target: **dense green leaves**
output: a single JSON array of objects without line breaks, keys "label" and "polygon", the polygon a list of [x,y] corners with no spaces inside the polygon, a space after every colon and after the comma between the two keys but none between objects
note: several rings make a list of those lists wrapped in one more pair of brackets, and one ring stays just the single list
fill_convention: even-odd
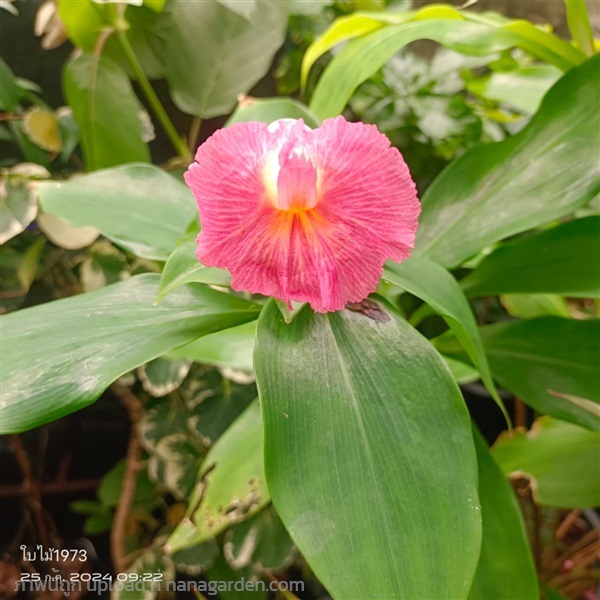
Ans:
[{"label": "dense green leaves", "polygon": [[545,94],[562,74],[558,68],[547,65],[535,65],[504,72],[500,70],[467,82],[467,89],[472,92],[484,98],[509,105],[527,114],[532,114],[536,112]]},{"label": "dense green leaves", "polygon": [[13,111],[19,103],[21,92],[18,86],[14,75],[6,63],[0,58],[0,79],[1,83],[0,88],[0,110],[7,111]]},{"label": "dense green leaves", "polygon": [[318,127],[320,124],[319,120],[315,117],[305,105],[291,98],[270,98],[264,99],[246,98],[236,109],[227,122],[227,125],[240,122],[257,121],[269,124],[276,120],[288,118],[291,119],[303,119],[307,126],[314,128]]},{"label": "dense green leaves", "polygon": [[582,508],[600,505],[600,475],[598,467],[598,449],[600,445],[600,433],[590,431],[578,426],[548,417],[543,417],[537,420],[529,432],[516,432],[511,436],[505,434],[496,442],[492,452],[495,459],[506,474],[513,473],[531,478],[533,495],[541,503],[564,508]]},{"label": "dense green leaves", "polygon": [[95,4],[90,0],[82,0],[75,2],[67,0],[58,0],[57,7],[61,22],[63,23],[70,38],[74,45],[80,48],[85,52],[91,54],[94,50],[97,40],[100,35],[102,30],[107,24],[105,18],[105,11],[103,7]]},{"label": "dense green leaves", "polygon": [[600,57],[596,57],[566,74],[547,94],[539,111],[524,130],[505,141],[472,150],[451,164],[429,187],[422,200],[422,211],[416,245],[416,251],[448,267],[455,267],[495,241],[540,225],[568,214],[584,204],[600,191],[600,176],[596,165],[600,142],[596,133],[600,127],[600,113],[597,109],[600,98]]},{"label": "dense green leaves", "polygon": [[256,11],[257,7],[257,0],[247,0],[243,1],[235,0],[216,0],[221,4],[226,7],[230,10],[244,17],[249,20],[253,17]]},{"label": "dense green leaves", "polygon": [[550,294],[507,294],[500,296],[499,300],[502,305],[511,316],[524,319],[528,319],[543,316],[558,316],[570,318],[571,314],[565,298],[561,296]]},{"label": "dense green leaves", "polygon": [[505,293],[554,293],[569,296],[599,298],[600,294],[600,263],[597,258],[600,254],[600,217],[594,216],[568,222],[545,231],[504,244],[482,260],[471,274],[460,283],[469,296],[495,295]]},{"label": "dense green leaves", "polygon": [[306,84],[311,67],[318,59],[318,58],[339,44],[372,32],[384,26],[386,22],[383,17],[383,13],[381,19],[376,18],[372,15],[365,15],[358,13],[336,19],[331,25],[307,50],[303,58],[301,70],[301,83],[303,88]]},{"label": "dense green leaves", "polygon": [[2,361],[0,376],[2,395],[2,433],[22,431],[57,418],[81,408],[96,400],[105,388],[121,375],[175,347],[183,345],[202,335],[252,320],[257,314],[257,307],[251,302],[198,285],[181,288],[158,306],[154,305],[159,276],[150,274],[136,277],[91,293],[19,311],[2,319],[0,333],[5,348],[11,348]]},{"label": "dense green leaves", "polygon": [[474,428],[473,432],[477,454],[479,477],[479,496],[482,514],[482,547],[476,574],[469,595],[469,600],[531,600],[539,597],[537,574],[525,532],[519,507],[513,491],[502,472],[491,456],[485,441],[479,432]]},{"label": "dense green leaves", "polygon": [[504,386],[537,410],[591,428],[600,428],[600,373],[598,369],[600,362],[600,321],[582,321],[552,317],[544,317],[527,321],[500,323],[482,328],[481,333],[494,376]]},{"label": "dense green leaves", "polygon": [[226,270],[206,267],[200,263],[196,257],[196,235],[192,234],[181,241],[175,250],[169,256],[162,274],[158,298],[159,301],[176,288],[187,283],[196,282],[224,286],[229,286],[232,277]]},{"label": "dense green leaves", "polygon": [[235,526],[227,533],[224,548],[225,556],[232,567],[242,568],[252,564],[259,570],[267,569],[271,570],[278,569],[291,563],[293,556],[293,544],[283,524],[271,505],[253,517]]},{"label": "dense green leaves", "polygon": [[[313,570],[335,598],[422,598],[441,599],[467,597],[479,553],[480,525],[474,452],[468,416],[459,391],[443,361],[424,338],[388,308],[378,304],[366,314],[349,310],[317,316],[305,307],[289,326],[272,300],[264,309],[259,320],[255,365],[265,425],[265,467],[272,499],[289,533]],[[435,577],[431,577],[432,564],[436,565]]]},{"label": "dense green leaves", "polygon": [[231,369],[235,372],[252,373],[253,369],[252,357],[253,353],[256,329],[256,322],[253,321],[236,327],[232,327],[203,337],[170,352],[169,357],[176,358],[190,359],[197,362]]},{"label": "dense green leaves", "polygon": [[188,547],[209,539],[230,525],[240,521],[263,508],[270,500],[265,480],[263,458],[263,428],[259,403],[257,399],[245,410],[218,440],[208,453],[201,468],[198,485],[190,501],[188,515],[179,525],[168,541],[170,551]]},{"label": "dense green leaves", "polygon": [[7,241],[20,233],[35,219],[37,212],[37,204],[34,196],[31,190],[31,182],[19,177],[5,178],[0,183],[0,244],[3,244]]},{"label": "dense green leaves", "polygon": [[590,56],[594,53],[594,35],[589,18],[585,0],[565,0],[567,21],[571,33],[574,41],[581,50]]},{"label": "dense green leaves", "polygon": [[139,367],[137,373],[144,389],[147,393],[155,397],[162,397],[179,388],[182,383],[189,373],[191,361],[183,359],[173,360],[169,360],[165,358],[159,357]]},{"label": "dense green leaves", "polygon": [[189,2],[185,0],[173,0],[166,5],[163,15],[167,16],[165,39],[169,40],[163,47],[166,74],[173,99],[179,108],[187,113],[206,118],[228,113],[234,106],[238,95],[247,92],[267,71],[275,53],[284,41],[288,15],[265,2],[257,3],[252,23],[217,2]]},{"label": "dense green leaves", "polygon": [[134,253],[147,258],[166,260],[196,214],[195,204],[190,191],[185,185],[155,166],[139,164],[104,170],[65,182],[46,182],[39,185],[40,202],[44,211],[62,217],[75,226],[92,226],[101,231],[105,236]]},{"label": "dense green leaves", "polygon": [[319,55],[336,44],[356,36],[339,52],[321,77],[310,103],[310,107],[317,116],[322,119],[340,114],[358,85],[376,73],[392,56],[409,43],[421,39],[430,39],[461,53],[478,56],[490,55],[512,47],[518,47],[533,55],[562,69],[567,70],[583,61],[585,55],[557,37],[542,31],[525,21],[516,21],[457,10],[449,6],[430,6],[416,12],[357,15],[349,18],[338,26],[334,25],[307,53],[303,66],[303,78],[307,76],[309,68]]},{"label": "dense green leaves", "polygon": [[150,155],[147,145],[142,138],[142,125],[139,114],[140,107],[127,76],[118,64],[107,58],[88,54],[83,54],[66,64],[63,77],[64,91],[80,130],[84,156],[87,168],[93,170],[135,161],[150,162]]},{"label": "dense green leaves", "polygon": [[[541,317],[533,320],[498,323],[481,328],[480,332],[494,378],[502,385],[538,411],[593,429],[600,429],[600,372],[598,368],[600,361],[600,320],[584,321],[554,317]],[[440,339],[439,349],[443,352],[456,356],[456,347],[453,351]]]},{"label": "dense green leaves", "polygon": [[496,391],[489,368],[474,316],[467,300],[453,276],[441,266],[426,259],[416,256],[400,264],[390,261],[385,265],[383,277],[423,300],[445,319],[452,330],[461,343],[473,363],[478,369],[485,385],[508,419],[504,406]]}]

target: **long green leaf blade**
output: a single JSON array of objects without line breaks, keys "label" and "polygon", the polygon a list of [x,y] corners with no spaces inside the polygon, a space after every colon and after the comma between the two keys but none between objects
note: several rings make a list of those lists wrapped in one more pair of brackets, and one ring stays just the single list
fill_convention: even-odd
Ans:
[{"label": "long green leaf blade", "polygon": [[[442,359],[422,336],[384,305],[370,304],[368,314],[348,310],[316,316],[306,307],[291,324],[287,324],[272,300],[264,309],[259,322],[255,355],[255,366],[265,426],[265,466],[270,493],[279,514],[305,559],[335,598],[419,598],[440,599],[467,597],[479,553],[480,525],[474,452],[468,416],[458,389]],[[437,565],[435,577],[431,578],[431,564]]]},{"label": "long green leaf blade", "polygon": [[40,203],[44,211],[61,217],[76,226],[91,226],[99,230],[107,237],[135,254],[147,258],[165,260],[171,253],[191,222],[197,215],[194,199],[190,191],[185,185],[155,166],[142,164],[129,164],[79,177],[67,182],[48,181],[38,183]]},{"label": "long green leaf blade", "polygon": [[231,280],[231,275],[225,270],[203,266],[196,257],[196,248],[195,233],[181,241],[181,242],[170,255],[165,265],[162,275],[157,300],[160,301],[172,291],[185,284],[194,282],[229,287]]},{"label": "long green leaf blade", "polygon": [[265,480],[263,452],[264,437],[260,406],[257,398],[248,407],[222,435],[208,453],[200,469],[198,484],[191,499],[188,514],[178,526],[168,540],[170,552],[189,547],[211,538],[224,529],[244,519],[257,512],[271,501]]},{"label": "long green leaf blade", "polygon": [[509,418],[503,403],[496,391],[474,316],[467,300],[454,277],[440,265],[419,256],[415,256],[400,264],[390,261],[385,264],[383,278],[397,285],[420,298],[445,319],[461,343],[473,363],[477,368],[486,387],[502,411],[508,422]]},{"label": "long green leaf blade", "polygon": [[474,581],[469,594],[469,600],[530,600],[539,597],[537,575],[517,499],[505,476],[492,457],[484,438],[475,427],[473,431],[478,462],[479,482],[479,496],[481,505],[483,530],[481,553]]},{"label": "long green leaf blade", "polygon": [[565,0],[565,4],[567,16],[567,21],[572,37],[576,44],[583,52],[589,56],[594,55],[594,36],[587,9],[585,0]]},{"label": "long green leaf blade", "polygon": [[600,471],[598,467],[598,449],[600,445],[600,434],[572,424],[545,416],[538,419],[527,433],[520,431],[511,436],[505,435],[499,438],[492,450],[492,455],[506,474],[516,473],[531,479],[534,498],[540,503],[563,508],[585,508],[600,505]]},{"label": "long green leaf blade", "polygon": [[461,286],[469,296],[480,296],[510,293],[542,293],[561,294],[566,296],[600,298],[600,288],[600,216],[592,216],[564,223],[548,230],[504,244],[482,260],[474,271],[461,281]]},{"label": "long green leaf blade", "polygon": [[154,305],[160,276],[148,273],[93,292],[19,311],[2,318],[0,334],[5,351],[0,369],[1,392],[0,429],[3,433],[23,431],[73,412],[95,401],[109,384],[128,371],[200,336],[252,320],[258,315],[258,308],[254,303],[198,285],[181,288],[158,306]]},{"label": "long green leaf blade", "polygon": [[[497,323],[480,328],[480,333],[494,378],[503,386],[538,411],[592,429],[600,430],[600,342],[600,320],[585,321],[555,317],[541,317],[529,320]],[[457,344],[441,337],[436,345],[440,351],[453,357],[460,358],[462,353]]]},{"label": "long green leaf blade", "polygon": [[117,63],[105,57],[83,54],[66,64],[63,77],[65,95],[79,127],[85,162],[88,170],[95,170],[129,162],[150,162],[149,148],[142,138],[142,123],[140,117],[140,106],[135,96],[127,75]]},{"label": "long green leaf blade", "polygon": [[[275,53],[284,42],[288,16],[278,5],[258,1],[252,23],[216,2],[189,2],[185,0],[172,0],[166,4],[164,12],[166,29],[162,51],[166,66],[166,74],[173,100],[180,109],[190,114],[205,118],[226,114],[234,108],[238,95],[246,92],[267,73]],[[202,40],[202,50],[199,51],[198,40]]]},{"label": "long green leaf blade", "polygon": [[[542,31],[525,21],[508,21],[498,24],[491,20],[486,20],[473,14],[442,6],[426,8],[412,16],[400,14],[400,23],[381,27],[370,18],[357,26],[376,29],[350,41],[330,63],[321,77],[310,102],[310,108],[321,119],[337,116],[342,112],[356,88],[374,74],[395,54],[409,43],[423,39],[432,40],[458,52],[476,56],[486,56],[514,47],[518,47],[538,58],[566,71],[585,60],[585,55],[555,36]],[[311,55],[308,60],[314,60],[315,56]]]},{"label": "long green leaf blade", "polygon": [[447,167],[428,189],[422,200],[422,210],[415,251],[447,267],[455,267],[496,241],[546,223],[571,213],[600,193],[600,177],[597,158],[600,153],[600,139],[597,135],[600,125],[600,55],[570,71],[555,84],[545,97],[539,110],[527,127],[518,134],[504,141],[471,150]]}]

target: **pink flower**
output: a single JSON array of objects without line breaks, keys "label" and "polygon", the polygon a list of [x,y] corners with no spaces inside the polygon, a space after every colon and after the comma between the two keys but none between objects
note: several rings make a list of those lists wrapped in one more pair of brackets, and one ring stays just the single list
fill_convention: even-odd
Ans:
[{"label": "pink flower", "polygon": [[383,263],[389,258],[399,261],[407,259],[413,246],[420,209],[415,187],[402,156],[374,126],[348,122],[342,117],[326,120],[319,129],[311,130],[301,121],[281,120],[268,126],[257,122],[240,123],[216,132],[197,150],[196,161],[189,168],[184,178],[197,200],[202,227],[198,240],[197,258],[205,265],[229,269],[234,290],[245,290],[289,301],[308,302],[317,313],[343,309],[348,302],[359,302],[375,290],[382,273]]}]

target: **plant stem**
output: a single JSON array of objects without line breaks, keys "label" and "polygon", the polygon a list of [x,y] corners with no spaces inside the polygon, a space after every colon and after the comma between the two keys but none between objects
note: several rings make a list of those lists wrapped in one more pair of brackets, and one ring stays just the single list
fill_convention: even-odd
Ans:
[{"label": "plant stem", "polygon": [[50,547],[50,538],[46,524],[41,501],[41,495],[38,482],[34,478],[29,458],[22,445],[19,436],[15,434],[11,436],[12,448],[17,462],[22,474],[23,482],[22,484],[27,494],[27,505],[33,516],[41,545],[46,548]]},{"label": "plant stem", "polygon": [[120,497],[115,511],[110,538],[111,557],[114,569],[118,573],[125,572],[129,566],[130,562],[126,552],[125,539],[125,533],[135,494],[139,472],[141,467],[141,447],[138,439],[139,429],[139,424],[143,411],[142,405],[136,396],[127,388],[112,384],[111,389],[126,408],[131,424],[130,438],[126,456],[126,464],[122,482]]},{"label": "plant stem", "polygon": [[115,28],[121,45],[131,65],[138,82],[150,106],[180,157],[189,162],[191,161],[191,154],[184,140],[179,135],[144,72],[138,60],[128,39],[125,30],[118,24]]},{"label": "plant stem", "polygon": [[202,120],[198,117],[194,117],[191,124],[188,136],[188,145],[190,152],[194,152],[196,148],[196,144],[200,131]]}]

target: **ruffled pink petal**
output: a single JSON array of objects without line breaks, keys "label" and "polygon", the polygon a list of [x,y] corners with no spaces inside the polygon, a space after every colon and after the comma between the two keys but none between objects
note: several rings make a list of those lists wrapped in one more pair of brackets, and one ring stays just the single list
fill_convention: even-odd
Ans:
[{"label": "ruffled pink petal", "polygon": [[309,302],[316,312],[325,312],[343,309],[347,302],[358,302],[374,291],[381,276],[383,263],[389,258],[399,261],[407,259],[414,242],[420,208],[414,184],[400,154],[374,126],[348,122],[340,117],[325,121],[319,129],[309,131],[302,122],[281,121],[268,128],[261,123],[241,123],[216,133],[197,150],[196,161],[186,173],[186,180],[197,200],[203,229],[198,240],[198,258],[204,264],[228,269],[232,273],[232,287],[289,301]]}]

